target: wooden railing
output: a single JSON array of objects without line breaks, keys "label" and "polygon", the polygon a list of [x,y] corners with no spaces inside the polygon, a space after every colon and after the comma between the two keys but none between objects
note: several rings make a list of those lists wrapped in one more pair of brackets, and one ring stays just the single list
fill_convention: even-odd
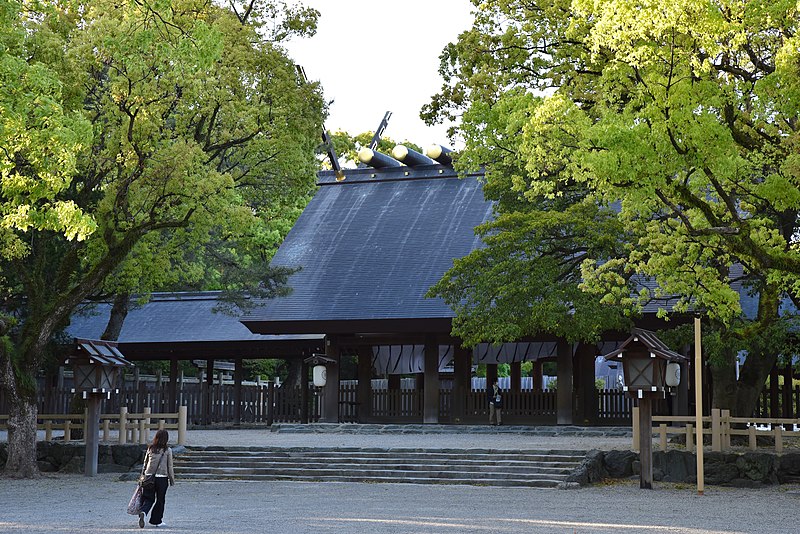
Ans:
[{"label": "wooden railing", "polygon": [[372,416],[378,418],[383,418],[399,420],[408,419],[416,420],[422,418],[422,391],[414,389],[392,389],[388,390],[374,390],[372,393]]},{"label": "wooden railing", "polygon": [[[800,419],[776,418],[753,418],[731,417],[729,410],[712,409],[710,416],[702,417],[702,429],[695,428],[696,420],[693,416],[653,416],[653,422],[659,424],[653,428],[653,435],[658,436],[660,449],[667,450],[669,435],[682,434],[686,436],[686,451],[693,451],[698,441],[698,434],[711,437],[711,451],[724,451],[731,450],[731,435],[748,436],[748,448],[755,451],[758,447],[757,436],[773,437],[775,452],[782,453],[784,448],[784,437],[800,438]],[[638,407],[633,409],[633,450],[638,452],[640,445],[639,440]]]},{"label": "wooden railing", "polygon": [[[150,408],[145,408],[142,413],[129,413],[126,407],[121,408],[119,414],[100,414],[100,430],[102,442],[115,442],[121,444],[134,443],[145,444],[149,442],[151,430],[171,429],[177,431],[177,444],[186,445],[187,429],[187,409],[182,405],[176,413],[151,413]],[[45,431],[45,441],[50,441],[54,438],[54,434],[59,434],[64,442],[83,441],[85,436],[87,415],[85,411],[83,414],[39,414],[37,418],[37,429]],[[0,430],[7,430],[8,415],[0,415]],[[73,439],[74,430],[81,430],[81,439]],[[112,440],[112,431],[116,432],[116,438]]]}]

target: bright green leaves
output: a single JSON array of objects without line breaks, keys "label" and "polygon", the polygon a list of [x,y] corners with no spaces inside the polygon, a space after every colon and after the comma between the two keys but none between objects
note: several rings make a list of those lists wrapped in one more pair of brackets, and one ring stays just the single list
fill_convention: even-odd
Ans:
[{"label": "bright green leaves", "polygon": [[[0,173],[0,259],[19,262],[9,272],[48,277],[63,273],[58,283],[37,281],[34,286],[52,292],[45,300],[71,288],[57,284],[76,283],[91,290],[106,278],[106,291],[147,291],[163,288],[219,286],[220,279],[233,279],[236,269],[251,271],[239,284],[258,285],[253,275],[271,256],[312,192],[317,165],[314,155],[324,106],[318,85],[299,83],[292,61],[271,41],[314,32],[317,12],[279,2],[258,1],[236,11],[201,0],[160,0],[156,2],[37,2],[24,4],[0,0]],[[43,267],[41,274],[25,264]]]},{"label": "bright green leaves", "polygon": [[[746,2],[735,0],[581,0],[554,2],[496,0],[477,2],[476,24],[446,49],[441,61],[446,84],[422,115],[461,116],[459,131],[467,145],[457,161],[463,169],[486,165],[486,195],[498,201],[498,222],[514,213],[533,214],[588,203],[614,207],[616,221],[625,232],[612,233],[618,244],[598,254],[592,245],[597,235],[585,235],[580,287],[604,303],[620,305],[633,314],[652,302],[667,302],[676,312],[698,307],[727,325],[742,315],[738,293],[731,288],[730,268],[738,264],[745,271],[734,276],[760,291],[784,290],[800,303],[800,258],[797,242],[800,201],[800,124],[797,119],[800,94],[797,30],[798,8],[796,1]],[[468,324],[471,311],[481,306],[479,274],[473,283],[461,285],[460,324]],[[531,292],[521,301],[504,303],[524,316],[541,301]],[[550,264],[553,251],[540,251],[539,255],[526,255],[524,264]],[[557,227],[547,225],[539,216],[529,219],[544,234],[558,235]],[[501,250],[498,243],[487,240],[483,258]],[[519,250],[525,250],[526,240],[511,240]],[[472,276],[457,268],[450,276]],[[510,262],[516,261],[508,249],[501,251]],[[507,313],[497,303],[492,313]],[[564,279],[554,274],[552,285]]]},{"label": "bright green leaves", "polygon": [[535,333],[562,336],[572,340],[596,340],[604,330],[625,327],[625,319],[617,312],[601,309],[597,299],[579,289],[580,275],[579,267],[584,258],[611,255],[621,229],[612,214],[590,203],[577,203],[561,211],[551,210],[503,213],[496,220],[477,229],[487,246],[453,262],[454,266],[440,282],[431,288],[430,295],[442,297],[457,313],[453,331],[469,345],[484,341],[499,342],[517,339]]},{"label": "bright green leaves", "polygon": [[49,230],[61,233],[68,239],[85,240],[95,229],[95,221],[72,201],[61,199],[61,194],[70,187],[77,171],[78,154],[90,144],[92,135],[88,121],[62,108],[62,85],[57,73],[42,63],[25,61],[31,37],[25,32],[19,3],[3,0],[0,4],[0,229],[0,258],[19,258],[27,252],[26,240],[20,238],[20,232]]}]

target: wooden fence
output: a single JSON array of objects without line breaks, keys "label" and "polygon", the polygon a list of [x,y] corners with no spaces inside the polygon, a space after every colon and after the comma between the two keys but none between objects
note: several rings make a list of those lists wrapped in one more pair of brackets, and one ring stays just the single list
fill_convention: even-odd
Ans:
[{"label": "wooden fence", "polygon": [[[755,451],[758,447],[758,436],[774,437],[774,448],[779,454],[784,448],[784,438],[800,438],[800,419],[770,418],[743,418],[731,417],[729,410],[712,409],[710,416],[701,417],[702,429],[695,428],[696,420],[694,416],[653,416],[654,427],[653,435],[658,437],[661,450],[667,450],[669,435],[685,434],[685,446],[688,451],[693,451],[699,441],[698,434],[711,437],[711,451],[726,451],[731,449],[731,435],[748,436],[748,448]],[[638,408],[633,408],[633,440],[632,449],[637,452],[640,446],[639,439]]]},{"label": "wooden fence", "polygon": [[[165,429],[172,429],[177,431],[177,444],[186,445],[187,429],[187,411],[185,406],[180,406],[177,413],[152,413],[149,407],[144,409],[141,413],[130,413],[124,406],[117,414],[100,414],[100,436],[103,443],[115,442],[121,444],[132,443],[149,444],[151,431]],[[60,437],[64,442],[77,441],[83,440],[86,432],[87,413],[79,414],[38,414],[37,419],[37,429],[45,431],[45,441],[50,441],[56,437]],[[7,430],[8,415],[0,415],[0,430]]]},{"label": "wooden fence", "polygon": [[[302,422],[303,418],[301,387],[278,386],[266,383],[242,386],[239,419],[242,423]],[[187,408],[187,421],[191,426],[236,421],[236,398],[233,384],[186,383],[176,387],[176,404]],[[509,424],[555,424],[557,391],[551,390],[504,391],[503,414]],[[167,382],[141,381],[137,383],[129,382],[101,406],[102,413],[118,413],[123,406],[132,413],[142,413],[146,407],[162,414],[172,410]],[[370,420],[400,422],[422,422],[423,391],[415,389],[373,389]],[[800,417],[800,386],[787,388],[782,386],[765,388],[753,417],[771,419],[791,419]],[[615,389],[596,390],[596,414],[592,422],[598,425],[630,425],[633,402],[623,391]],[[47,414],[80,413],[84,410],[67,388],[41,387],[39,393],[39,412]],[[482,422],[488,418],[488,401],[485,390],[473,390],[466,393],[462,404],[464,411],[463,422]],[[342,384],[339,394],[340,422],[358,422],[357,385]],[[322,391],[311,388],[308,395],[307,420],[314,422],[320,419]],[[441,422],[453,421],[452,389],[441,388],[439,414]],[[0,390],[0,413],[8,413],[8,403]],[[658,403],[654,406],[656,416],[667,414],[666,404]]]},{"label": "wooden fence", "polygon": [[788,386],[784,385],[770,386],[766,387],[760,394],[754,416],[760,418],[800,418],[800,385],[794,386]]}]

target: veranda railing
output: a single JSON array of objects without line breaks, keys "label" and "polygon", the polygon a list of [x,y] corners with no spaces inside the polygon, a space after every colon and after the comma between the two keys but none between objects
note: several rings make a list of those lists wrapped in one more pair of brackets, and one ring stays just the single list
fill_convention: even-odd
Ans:
[{"label": "veranda railing", "polygon": [[[181,406],[176,413],[152,413],[149,407],[144,409],[141,413],[128,412],[127,407],[121,408],[119,414],[100,414],[100,435],[102,442],[108,443],[115,442],[121,444],[134,443],[145,444],[149,442],[152,431],[164,429],[177,431],[177,444],[182,445],[186,444],[187,432],[187,410],[185,406]],[[56,438],[61,438],[64,442],[83,441],[86,431],[86,425],[87,413],[81,414],[39,414],[37,418],[37,429],[45,432],[45,441],[50,441]],[[7,430],[8,415],[0,415],[0,430]],[[81,431],[81,439],[73,439],[73,433],[76,429]]]},{"label": "veranda railing", "polygon": [[[697,442],[702,443],[697,434],[711,437],[711,451],[724,451],[731,450],[731,436],[748,436],[748,449],[755,451],[758,447],[758,436],[766,436],[774,438],[774,446],[776,453],[784,452],[784,438],[800,438],[800,419],[780,418],[754,418],[732,417],[729,410],[711,409],[711,415],[702,418],[702,429],[696,429],[694,416],[653,416],[654,427],[653,435],[658,437],[660,450],[667,450],[669,435],[685,434],[685,446],[688,451],[693,451]],[[637,452],[640,446],[639,439],[638,410],[636,406],[633,410],[633,440],[632,449]]]}]

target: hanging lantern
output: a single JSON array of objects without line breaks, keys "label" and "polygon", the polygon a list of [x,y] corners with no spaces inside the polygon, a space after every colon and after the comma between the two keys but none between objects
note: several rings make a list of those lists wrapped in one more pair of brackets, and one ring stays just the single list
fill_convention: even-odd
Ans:
[{"label": "hanging lantern", "polygon": [[313,383],[315,387],[324,387],[326,384],[327,374],[326,365],[317,365],[313,367]]}]

